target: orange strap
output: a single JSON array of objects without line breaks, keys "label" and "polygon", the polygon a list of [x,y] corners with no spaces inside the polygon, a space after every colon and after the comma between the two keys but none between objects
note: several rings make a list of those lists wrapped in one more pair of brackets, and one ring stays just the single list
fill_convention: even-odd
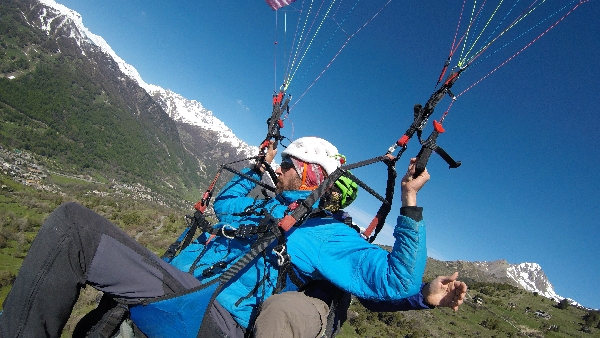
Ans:
[{"label": "orange strap", "polygon": [[308,163],[304,162],[302,176],[302,181],[299,190],[314,190],[319,187],[318,186],[312,187],[308,187],[306,184],[307,168],[307,164]]}]

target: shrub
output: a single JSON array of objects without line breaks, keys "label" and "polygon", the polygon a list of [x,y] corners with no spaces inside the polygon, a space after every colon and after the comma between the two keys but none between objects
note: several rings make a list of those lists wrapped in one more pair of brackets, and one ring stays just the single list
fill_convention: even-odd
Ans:
[{"label": "shrub", "polygon": [[480,323],[480,325],[490,330],[495,330],[498,328],[499,324],[498,320],[493,318],[487,318]]},{"label": "shrub", "polygon": [[141,220],[141,216],[136,212],[130,212],[132,213],[127,213],[123,215],[122,216],[122,220],[125,226],[138,225],[140,225],[139,224]]},{"label": "shrub", "polygon": [[366,332],[367,331],[365,327],[361,326],[359,326],[355,328],[355,332],[360,336],[363,336]]},{"label": "shrub", "polygon": [[586,325],[593,327],[599,325],[600,325],[600,311],[589,311],[585,316],[584,314],[583,319]]},{"label": "shrub", "polygon": [[13,284],[16,278],[16,276],[13,272],[9,271],[0,271],[0,287],[8,286]]},{"label": "shrub", "polygon": [[559,302],[556,306],[557,308],[562,309],[567,309],[570,305],[570,303],[568,299],[565,298]]},{"label": "shrub", "polygon": [[8,241],[7,243],[7,238],[3,235],[5,234],[0,233],[0,249],[7,247]]}]

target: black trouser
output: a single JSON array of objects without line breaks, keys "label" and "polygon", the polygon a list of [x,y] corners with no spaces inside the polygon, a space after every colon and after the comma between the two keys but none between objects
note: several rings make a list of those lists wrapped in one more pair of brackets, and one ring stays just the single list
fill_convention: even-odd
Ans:
[{"label": "black trouser", "polygon": [[181,271],[164,261],[141,245],[103,217],[84,207],[75,203],[67,203],[57,208],[43,224],[25,259],[12,288],[3,305],[3,311],[0,317],[0,337],[60,337],[63,328],[78,297],[80,289],[84,284],[88,284],[114,298],[134,305],[144,298],[152,298],[180,292],[199,285],[199,281],[189,274]]}]

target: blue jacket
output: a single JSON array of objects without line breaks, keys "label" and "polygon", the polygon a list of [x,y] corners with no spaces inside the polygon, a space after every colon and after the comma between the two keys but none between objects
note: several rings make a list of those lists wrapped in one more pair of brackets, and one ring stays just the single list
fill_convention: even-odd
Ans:
[{"label": "blue jacket", "polygon": [[[299,227],[292,228],[287,234],[288,254],[304,282],[327,279],[338,287],[363,299],[377,301],[396,301],[417,294],[420,290],[426,259],[425,225],[420,217],[407,217],[411,212],[420,215],[420,208],[401,208],[394,232],[396,240],[390,253],[364,240],[350,227],[332,218],[310,218]],[[226,285],[216,299],[229,312],[240,325],[246,328],[257,313],[258,306],[272,293],[277,281],[278,272],[277,257],[268,247],[264,256],[257,257]],[[214,209],[220,221],[215,227],[237,227],[242,224],[256,224],[262,217],[254,215],[236,216],[250,206],[259,205],[276,218],[282,218],[286,213],[289,204],[299,199],[305,199],[310,191],[286,191],[265,203],[246,196],[255,187],[255,183],[236,175],[221,191],[214,201]],[[217,237],[205,247],[206,233],[193,242],[170,262],[181,270],[190,272],[203,283],[217,277],[202,275],[206,269],[219,262],[230,265],[249,250],[252,239]],[[249,169],[242,172],[259,180],[259,174]],[[288,289],[294,290],[295,286],[288,282]],[[197,263],[196,258],[205,250],[201,258]]]}]

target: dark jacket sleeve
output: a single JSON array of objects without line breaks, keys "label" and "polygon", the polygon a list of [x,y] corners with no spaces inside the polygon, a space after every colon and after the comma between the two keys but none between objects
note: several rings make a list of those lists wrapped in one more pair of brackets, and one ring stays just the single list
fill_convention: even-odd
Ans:
[{"label": "dark jacket sleeve", "polygon": [[396,301],[377,301],[369,300],[358,298],[362,305],[367,309],[374,312],[388,312],[403,311],[412,310],[429,309],[434,308],[429,306],[425,303],[424,298],[422,294],[422,290],[425,283],[421,284],[421,292],[409,297]]},{"label": "dark jacket sleeve", "polygon": [[422,215],[423,209],[422,207],[412,206],[409,206],[405,207],[401,207],[400,212],[401,216],[402,215],[410,218],[416,222],[419,222],[423,220],[423,216]]}]

